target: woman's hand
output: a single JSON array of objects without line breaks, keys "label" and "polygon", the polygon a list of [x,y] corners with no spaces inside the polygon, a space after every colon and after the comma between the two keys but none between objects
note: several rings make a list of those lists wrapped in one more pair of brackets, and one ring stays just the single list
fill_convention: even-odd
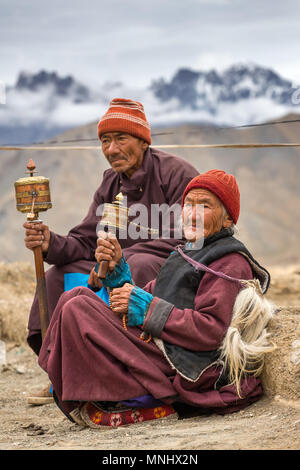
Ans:
[{"label": "woman's hand", "polygon": [[103,261],[109,261],[108,268],[109,272],[112,272],[117,264],[119,263],[122,257],[122,250],[120,245],[115,235],[109,232],[100,231],[98,232],[97,247],[95,251],[95,256],[96,260],[100,263]]},{"label": "woman's hand", "polygon": [[132,284],[126,283],[121,287],[119,288],[115,288],[111,291],[110,298],[110,305],[113,312],[118,314],[127,313],[128,313],[128,308],[129,300],[131,292],[134,287]]},{"label": "woman's hand", "polygon": [[95,268],[93,268],[90,273],[90,275],[88,281],[88,285],[94,288],[95,289],[100,289],[104,286],[103,285],[101,281],[97,275],[95,271]]}]

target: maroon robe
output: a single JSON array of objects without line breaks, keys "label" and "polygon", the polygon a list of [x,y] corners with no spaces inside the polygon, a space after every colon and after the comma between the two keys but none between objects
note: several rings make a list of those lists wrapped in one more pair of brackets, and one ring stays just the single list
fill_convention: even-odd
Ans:
[{"label": "maroon robe", "polygon": [[[171,366],[161,351],[153,341],[147,343],[139,338],[144,327],[129,327],[125,330],[120,317],[112,312],[110,308],[88,288],[80,287],[62,295],[52,317],[50,325],[39,355],[39,364],[48,373],[58,399],[65,407],[69,401],[118,401],[131,399],[148,394],[170,405],[175,401],[221,413],[236,411],[257,400],[263,394],[259,378],[249,377],[241,382],[241,399],[238,395],[234,385],[226,385],[217,390],[216,384],[222,372],[222,367],[214,365],[207,368],[196,381],[189,381]],[[194,302],[193,309],[180,309],[173,307],[165,324],[160,338],[168,342],[195,351],[205,351],[215,349],[219,347],[231,321],[233,306],[241,285],[205,273],[200,283]],[[253,279],[252,270],[247,260],[241,254],[235,253],[227,255],[212,263],[209,267],[239,279]],[[158,300],[155,296],[150,305],[144,324],[146,326]],[[155,285],[155,279],[145,286],[146,291],[152,293]]]},{"label": "maroon robe", "polygon": [[[149,147],[145,154],[141,167],[128,179],[125,174],[119,174],[110,168],[104,172],[102,183],[95,193],[94,198],[87,215],[82,222],[71,230],[66,237],[51,232],[50,244],[45,261],[49,264],[55,265],[46,272],[46,281],[48,300],[48,308],[50,319],[64,288],[64,274],[74,272],[89,273],[95,264],[95,253],[97,237],[96,229],[101,217],[96,214],[98,207],[107,202],[112,203],[120,191],[127,197],[127,207],[137,203],[142,204],[148,209],[149,217],[151,213],[151,204],[171,204],[180,203],[182,195],[187,184],[198,172],[195,168],[183,159]],[[125,257],[129,264],[136,284],[141,287],[156,276],[162,264],[174,248],[181,240],[172,237],[172,231],[169,239],[132,239],[128,237],[124,239],[119,239]],[[36,293],[31,310],[28,325],[28,342],[32,349],[38,354],[41,344],[41,338],[38,299]],[[150,227],[150,218],[148,222]]]}]

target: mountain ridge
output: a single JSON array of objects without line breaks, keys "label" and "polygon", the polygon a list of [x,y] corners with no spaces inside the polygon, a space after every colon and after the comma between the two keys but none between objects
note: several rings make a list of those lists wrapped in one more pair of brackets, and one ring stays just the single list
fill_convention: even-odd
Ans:
[{"label": "mountain ridge", "polygon": [[48,139],[68,130],[98,119],[104,114],[111,99],[118,96],[129,97],[142,102],[147,116],[153,128],[160,128],[173,125],[198,124],[221,126],[246,125],[277,118],[287,113],[297,111],[299,107],[298,99],[295,94],[297,90],[292,81],[282,77],[271,69],[253,64],[235,64],[221,72],[213,69],[206,71],[198,71],[187,68],[179,68],[170,80],[155,77],[144,89],[136,89],[118,81],[100,84],[96,88],[82,83],[70,75],[61,78],[57,72],[42,70],[36,73],[20,72],[15,84],[7,88],[6,105],[0,105],[0,144],[26,144]]}]

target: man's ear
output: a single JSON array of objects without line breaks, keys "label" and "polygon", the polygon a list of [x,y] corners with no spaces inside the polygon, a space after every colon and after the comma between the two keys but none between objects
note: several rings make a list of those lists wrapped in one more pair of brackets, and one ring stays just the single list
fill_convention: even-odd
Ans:
[{"label": "man's ear", "polygon": [[145,141],[142,141],[142,150],[145,152],[148,148],[149,144]]}]

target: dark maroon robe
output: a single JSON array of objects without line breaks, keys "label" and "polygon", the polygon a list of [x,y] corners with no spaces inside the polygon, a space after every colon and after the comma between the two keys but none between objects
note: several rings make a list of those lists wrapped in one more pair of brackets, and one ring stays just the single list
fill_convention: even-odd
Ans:
[{"label": "dark maroon robe", "polygon": [[[121,318],[112,312],[110,308],[88,288],[78,287],[62,295],[52,317],[50,325],[39,355],[39,364],[48,373],[58,399],[64,407],[70,401],[118,401],[131,399],[148,394],[168,404],[179,402],[221,413],[236,411],[257,400],[263,394],[259,378],[249,377],[241,382],[241,393],[244,398],[239,398],[235,386],[226,384],[219,388],[215,386],[222,372],[222,366],[212,365],[205,370],[196,381],[187,380],[174,369],[154,342],[146,343],[140,339],[140,334],[149,321],[158,301],[156,297],[152,300],[143,326],[124,329]],[[219,348],[231,321],[234,302],[240,289],[239,285],[206,273],[200,282],[194,302],[193,308],[181,309],[173,307],[163,329],[160,338],[168,342],[195,351],[205,351]],[[210,268],[239,279],[250,279],[254,276],[248,262],[241,254],[236,253],[225,256],[210,264]],[[155,279],[145,286],[146,292],[154,293]]]},{"label": "dark maroon robe", "polygon": [[[180,203],[182,195],[187,184],[198,172],[195,168],[183,159],[149,147],[145,154],[141,167],[128,179],[125,174],[119,174],[111,169],[105,170],[102,183],[95,193],[94,198],[87,215],[82,222],[71,230],[66,237],[51,232],[50,246],[45,261],[54,266],[46,272],[46,280],[49,316],[51,317],[59,299],[64,290],[64,274],[74,272],[89,273],[96,262],[94,256],[97,238],[96,228],[101,218],[97,213],[97,208],[107,202],[112,203],[120,191],[127,197],[127,207],[137,203],[142,204],[148,209],[149,217],[151,213],[151,204],[170,204]],[[136,284],[141,287],[156,276],[162,264],[174,248],[181,241],[173,237],[172,231],[169,239],[132,239],[128,237],[124,239],[119,239],[124,255],[130,266],[132,274]],[[36,293],[31,310],[28,325],[28,342],[32,349],[38,354],[41,344],[41,338],[38,299]],[[143,233],[144,238],[147,233]]]}]

